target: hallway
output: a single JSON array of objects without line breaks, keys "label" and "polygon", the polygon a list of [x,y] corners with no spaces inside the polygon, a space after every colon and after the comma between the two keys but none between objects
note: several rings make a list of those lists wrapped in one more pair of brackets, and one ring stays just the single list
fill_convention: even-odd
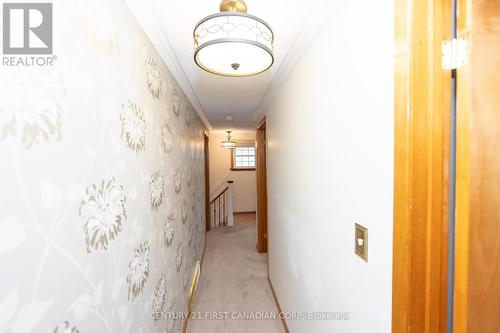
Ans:
[{"label": "hallway", "polygon": [[[235,215],[235,228],[224,227],[207,232],[207,244],[200,282],[198,286],[197,297],[193,310],[195,314],[200,313],[202,320],[189,320],[187,332],[191,333],[232,332],[230,333],[246,332],[251,333],[255,332],[265,333],[284,332],[279,319],[273,320],[232,320],[230,316],[246,314],[253,312],[264,313],[277,312],[276,307],[267,278],[267,254],[259,254],[255,249],[255,214]],[[229,312],[229,320],[205,319],[206,313],[221,312]]]},{"label": "hallway", "polygon": [[500,0],[390,0],[386,1],[296,0],[44,0],[28,2],[0,0],[0,50],[0,268],[0,333],[448,333],[500,333],[500,70]]}]

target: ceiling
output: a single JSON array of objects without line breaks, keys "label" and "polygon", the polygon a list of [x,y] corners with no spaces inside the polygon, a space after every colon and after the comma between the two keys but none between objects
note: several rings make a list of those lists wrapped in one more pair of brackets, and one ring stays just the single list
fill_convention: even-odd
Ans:
[{"label": "ceiling", "polygon": [[[322,12],[329,1],[315,1],[312,7],[310,1],[288,0],[247,0],[248,12],[261,18],[270,24],[275,34],[274,54],[275,62],[272,68],[264,73],[253,77],[239,78],[222,77],[207,73],[197,67],[193,59],[193,30],[196,23],[204,17],[218,12],[220,0],[150,0],[146,2],[129,0],[128,5],[170,69],[184,91],[208,126],[212,130],[232,129],[237,130],[255,129],[255,125],[262,117],[265,104],[279,84],[309,43],[312,31],[319,28],[318,14]],[[232,117],[232,121],[225,120],[228,116]]]}]

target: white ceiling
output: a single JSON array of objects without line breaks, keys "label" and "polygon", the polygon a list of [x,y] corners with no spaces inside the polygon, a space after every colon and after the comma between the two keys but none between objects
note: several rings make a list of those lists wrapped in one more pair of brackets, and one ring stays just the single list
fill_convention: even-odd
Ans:
[{"label": "white ceiling", "polygon": [[[275,43],[274,47],[275,63],[269,71],[256,76],[244,78],[231,78],[218,76],[205,72],[197,67],[193,59],[193,29],[196,23],[204,17],[218,12],[220,0],[151,0],[147,1],[127,0],[128,5],[151,40],[204,121],[208,123],[210,130],[232,129],[241,130],[254,129],[257,121],[262,117],[265,104],[284,77],[307,47],[313,34],[320,26],[323,21],[318,15],[322,17],[330,1],[268,0],[247,0],[248,12],[261,18],[270,24],[275,34]],[[224,120],[228,116],[232,116],[232,121]]]}]

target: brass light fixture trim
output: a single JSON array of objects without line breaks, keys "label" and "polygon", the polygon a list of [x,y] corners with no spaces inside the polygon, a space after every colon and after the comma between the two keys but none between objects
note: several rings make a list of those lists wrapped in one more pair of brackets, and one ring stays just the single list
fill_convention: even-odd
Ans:
[{"label": "brass light fixture trim", "polygon": [[223,12],[227,11],[240,12],[247,13],[247,6],[244,0],[223,0],[220,5],[220,11]]}]

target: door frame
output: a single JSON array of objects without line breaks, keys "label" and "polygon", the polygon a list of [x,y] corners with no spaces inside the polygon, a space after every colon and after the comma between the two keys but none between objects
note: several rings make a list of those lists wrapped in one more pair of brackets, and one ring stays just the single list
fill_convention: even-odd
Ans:
[{"label": "door frame", "polygon": [[266,128],[266,119],[264,118],[257,127],[256,138],[256,168],[257,190],[257,251],[260,253],[264,253],[268,252],[268,243],[269,239],[268,234],[268,203],[267,160]]},{"label": "door frame", "polygon": [[394,198],[393,286],[392,305],[392,332],[446,332],[447,319],[448,231],[448,211],[450,128],[451,73],[441,69],[441,43],[451,37],[451,1],[443,0],[428,1],[412,0],[396,0],[395,5],[395,145]]},{"label": "door frame", "polygon": [[204,135],[204,145],[205,167],[205,203],[206,225],[206,231],[210,231],[211,229],[210,216],[210,181],[209,176],[210,178],[209,165],[209,137],[205,132]]}]

